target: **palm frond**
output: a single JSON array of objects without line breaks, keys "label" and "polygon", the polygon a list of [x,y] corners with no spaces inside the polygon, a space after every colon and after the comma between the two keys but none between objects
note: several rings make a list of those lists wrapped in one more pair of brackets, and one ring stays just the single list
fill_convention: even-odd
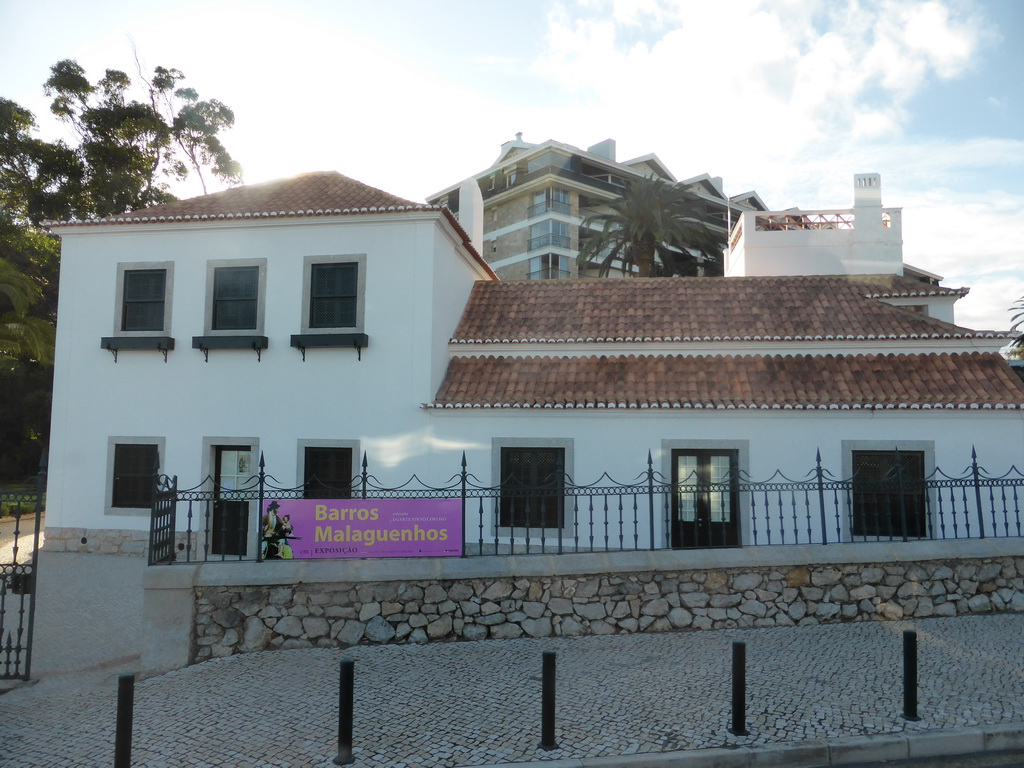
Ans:
[{"label": "palm frond", "polygon": [[625,275],[700,275],[705,268],[718,262],[721,246],[707,227],[702,213],[695,207],[699,202],[687,189],[652,177],[630,181],[621,197],[607,203],[608,210],[586,216],[581,226],[593,232],[581,249],[580,258],[601,264],[601,276],[606,276],[615,264]]}]

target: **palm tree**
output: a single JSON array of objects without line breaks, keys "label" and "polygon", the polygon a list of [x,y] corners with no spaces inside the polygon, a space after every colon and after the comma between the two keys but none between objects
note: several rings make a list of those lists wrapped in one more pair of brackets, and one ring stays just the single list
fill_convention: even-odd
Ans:
[{"label": "palm tree", "polygon": [[27,357],[43,364],[51,364],[53,355],[54,327],[44,319],[28,314],[29,307],[41,296],[40,289],[25,275],[6,259],[0,258],[0,358],[16,358]]},{"label": "palm tree", "polygon": [[582,223],[581,229],[591,228],[597,230],[582,245],[579,259],[600,262],[600,276],[606,276],[615,265],[625,274],[643,277],[669,275],[695,276],[703,273],[707,265],[719,263],[722,245],[705,226],[703,215],[693,207],[697,200],[686,188],[652,177],[647,177],[628,182],[623,195],[607,204],[610,211],[589,215]]}]

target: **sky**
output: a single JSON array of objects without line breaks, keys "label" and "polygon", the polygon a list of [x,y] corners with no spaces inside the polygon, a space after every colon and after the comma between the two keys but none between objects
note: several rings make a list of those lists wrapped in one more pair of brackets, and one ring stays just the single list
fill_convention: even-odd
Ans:
[{"label": "sky", "polygon": [[[854,173],[881,173],[883,205],[903,208],[904,261],[972,291],[957,304],[957,324],[979,329],[1008,330],[1014,302],[1024,295],[1024,32],[1024,0],[515,0],[388,0],[200,0],[0,0],[0,95],[34,111],[42,139],[72,138],[67,128],[53,120],[42,87],[54,62],[75,58],[94,82],[110,67],[135,74],[137,57],[148,73],[157,65],[181,70],[201,98],[216,98],[235,110],[236,124],[223,140],[251,184],[310,171],[334,170],[416,202],[490,166],[518,131],[529,143],[551,139],[583,148],[613,137],[620,161],[654,152],[679,180],[705,173],[722,177],[728,195],[755,190],[772,210],[845,208],[852,206]],[[174,188],[180,197],[201,193],[196,186]]]}]

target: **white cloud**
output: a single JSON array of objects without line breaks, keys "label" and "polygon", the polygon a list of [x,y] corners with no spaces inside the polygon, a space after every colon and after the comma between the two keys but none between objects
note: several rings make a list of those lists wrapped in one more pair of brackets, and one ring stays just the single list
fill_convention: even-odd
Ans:
[{"label": "white cloud", "polygon": [[[932,0],[849,0],[845,2],[742,0],[702,5],[681,0],[646,2],[631,12],[626,1],[557,4],[550,17],[547,48],[536,69],[550,73],[579,105],[574,126],[563,120],[566,132],[552,136],[570,142],[620,136],[619,153],[622,158],[655,151],[680,178],[706,172],[724,176],[728,192],[756,189],[771,207],[844,208],[852,203],[852,175],[858,171],[884,174],[884,204],[904,207],[905,260],[947,277],[947,284],[972,286],[972,293],[958,304],[958,322],[985,328],[1007,328],[1007,308],[1024,290],[1024,191],[969,192],[974,189],[997,189],[994,178],[1008,179],[1007,169],[1024,165],[1024,141],[980,137],[960,143],[904,134],[913,97],[932,82],[954,78],[970,70],[993,31],[972,14],[972,6]],[[591,136],[596,125],[603,136]]]},{"label": "white cloud", "polygon": [[[644,128],[654,139],[675,136],[689,144],[699,143],[712,157],[738,151],[781,160],[798,156],[816,141],[866,141],[899,135],[907,116],[905,104],[929,77],[952,78],[970,66],[984,33],[972,17],[954,13],[945,3],[880,0],[819,3],[752,0],[699,5],[681,0],[649,0],[627,12],[623,1],[611,3],[558,3],[550,15],[547,49],[535,69],[548,73],[584,105],[602,105],[604,113],[634,124],[650,120],[660,124]],[[657,29],[647,25],[641,40],[636,39],[634,26],[658,18]]]}]

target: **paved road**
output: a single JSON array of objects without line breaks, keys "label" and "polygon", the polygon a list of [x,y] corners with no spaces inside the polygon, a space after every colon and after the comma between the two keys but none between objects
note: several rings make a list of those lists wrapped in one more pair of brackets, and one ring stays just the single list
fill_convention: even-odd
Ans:
[{"label": "paved road", "polygon": [[[770,749],[780,745],[907,742],[916,738],[950,754],[984,744],[983,728],[1003,727],[1003,738],[1024,738],[1024,614],[919,621],[921,722],[901,719],[901,631],[912,624],[875,622],[804,627],[550,639],[278,651],[219,659],[137,683],[134,764],[138,768],[230,766],[330,766],[336,753],[338,666],[343,656],[356,660],[355,765],[393,768],[474,766],[551,760],[548,766],[590,765],[603,756],[611,766],[682,749],[697,757],[716,747]],[[0,697],[0,719],[4,724],[0,763],[7,768],[107,767],[112,762],[116,677],[109,671],[84,678],[53,678]],[[540,664],[544,649],[558,653],[558,750],[539,750]],[[738,638],[748,643],[748,737],[728,733],[731,643]],[[845,761],[877,759],[892,755],[849,750]],[[947,742],[934,740],[948,729],[955,729]]]},{"label": "paved road", "polygon": [[[31,540],[34,534],[35,514],[23,515],[17,520],[12,516],[0,518],[0,564],[5,563],[9,564],[13,562],[13,546],[15,542],[15,531],[17,530],[19,547],[18,562],[23,563],[28,562],[31,557]],[[44,523],[41,522],[39,546],[42,547]]]}]

